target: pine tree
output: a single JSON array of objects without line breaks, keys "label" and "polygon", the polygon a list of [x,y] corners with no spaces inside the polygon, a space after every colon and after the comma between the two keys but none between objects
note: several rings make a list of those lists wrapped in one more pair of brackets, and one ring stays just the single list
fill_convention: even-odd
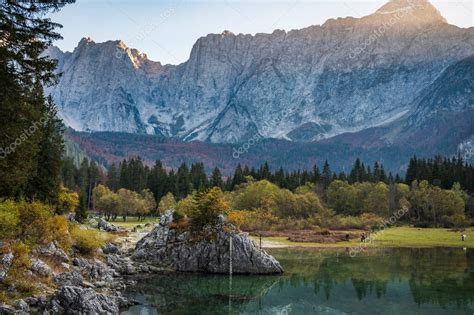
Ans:
[{"label": "pine tree", "polygon": [[322,178],[323,185],[324,189],[326,189],[328,188],[332,180],[332,174],[331,169],[327,160],[326,160],[323,167]]},{"label": "pine tree", "polygon": [[316,164],[313,166],[312,177],[312,182],[316,184],[317,183],[321,180],[321,174],[319,169],[317,165]]},{"label": "pine tree", "polygon": [[115,192],[116,191],[119,189],[119,180],[120,180],[118,171],[116,166],[115,163],[112,163],[109,167],[107,173],[107,185],[109,188],[110,189]]},{"label": "pine tree", "polygon": [[206,189],[208,185],[207,181],[207,177],[205,171],[204,164],[202,163],[195,163],[191,165],[190,178],[192,185],[195,190],[202,191]]},{"label": "pine tree", "polygon": [[191,193],[192,189],[192,184],[190,180],[190,175],[189,170],[185,162],[178,168],[177,175],[177,179],[176,183],[177,187],[177,197],[180,199],[184,198],[189,194]]},{"label": "pine tree", "polygon": [[222,189],[224,185],[222,178],[221,172],[220,172],[219,168],[215,167],[212,173],[210,181],[210,187],[217,187]]},{"label": "pine tree", "polygon": [[37,154],[37,160],[36,173],[30,178],[28,192],[32,198],[54,204],[58,203],[58,197],[60,186],[61,177],[62,159],[64,147],[63,135],[63,125],[61,121],[56,115],[56,110],[51,98],[48,98],[43,116],[44,124],[40,127],[41,137],[39,145],[39,150]]},{"label": "pine tree", "polygon": [[171,188],[166,186],[170,183],[168,183],[168,175],[162,165],[161,161],[157,160],[154,165],[152,169],[151,169],[147,178],[147,187],[153,194],[155,198],[156,202],[159,202],[162,197],[168,192],[174,193],[174,189],[169,189]]},{"label": "pine tree", "polygon": [[241,184],[245,182],[245,178],[240,164],[238,164],[235,170],[234,175],[232,179],[231,189],[232,189],[236,188],[234,187]]},{"label": "pine tree", "polygon": [[130,172],[127,160],[124,160],[120,165],[119,185],[119,189],[120,188],[130,189],[131,185],[130,178]]},{"label": "pine tree", "polygon": [[258,174],[258,180],[262,180],[265,179],[269,180],[271,175],[269,166],[267,162],[265,162],[260,168]]},{"label": "pine tree", "polygon": [[[57,147],[45,140],[48,135],[55,137],[58,131],[55,119],[43,126],[44,115],[50,115],[52,103],[44,97],[41,86],[55,83],[56,76],[53,72],[57,63],[45,57],[40,57],[41,53],[56,40],[62,38],[54,30],[61,25],[51,22],[49,15],[52,11],[59,10],[65,3],[2,1],[0,5],[1,44],[0,49],[0,123],[2,134],[0,138],[0,197],[22,197],[27,199],[38,198],[51,202],[56,198],[60,173],[56,165],[57,161],[61,159],[61,153],[43,169],[41,162],[45,160],[46,156],[53,154],[62,146],[62,139],[57,143]],[[49,177],[40,178],[41,174]],[[40,185],[35,188],[34,183]]]},{"label": "pine tree", "polygon": [[76,181],[75,176],[77,169],[74,163],[74,159],[72,158],[65,158],[63,162],[63,165],[61,175],[61,180],[64,186],[70,190],[76,190]]},{"label": "pine tree", "polygon": [[85,195],[81,194],[79,198],[79,204],[77,210],[76,209],[75,219],[79,222],[83,223],[87,218],[87,205],[86,207],[87,200],[86,202],[87,197]]}]

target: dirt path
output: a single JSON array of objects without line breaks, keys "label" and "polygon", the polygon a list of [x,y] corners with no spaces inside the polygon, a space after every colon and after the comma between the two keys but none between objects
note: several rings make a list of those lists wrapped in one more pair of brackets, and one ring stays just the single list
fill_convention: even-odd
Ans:
[{"label": "dirt path", "polygon": [[[262,238],[262,248],[269,248],[267,249],[276,248],[288,248],[293,246],[286,244],[277,241],[267,240],[264,238]],[[258,237],[254,236],[250,236],[250,237],[259,247],[260,242]]]}]

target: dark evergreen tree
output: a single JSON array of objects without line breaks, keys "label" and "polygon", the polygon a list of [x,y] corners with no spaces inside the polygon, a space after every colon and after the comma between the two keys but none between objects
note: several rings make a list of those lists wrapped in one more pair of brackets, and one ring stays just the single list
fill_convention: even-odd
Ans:
[{"label": "dark evergreen tree", "polygon": [[265,162],[260,168],[258,172],[257,178],[258,180],[262,180],[265,179],[270,180],[271,174],[269,166],[267,162]]},{"label": "dark evergreen tree", "polygon": [[213,187],[218,187],[222,189],[223,189],[224,185],[222,178],[221,172],[220,172],[219,168],[215,167],[212,173],[210,180],[210,186]]},{"label": "dark evergreen tree", "polygon": [[185,162],[178,168],[176,181],[177,189],[177,197],[180,199],[185,198],[188,194],[192,192],[192,183],[191,183],[189,170]]},{"label": "dark evergreen tree", "polygon": [[[61,25],[51,22],[49,17],[50,13],[62,7],[64,3],[13,1],[0,1],[0,124],[1,128],[0,147],[0,197],[27,198],[25,199],[37,198],[53,203],[58,193],[60,170],[57,162],[62,158],[62,152],[46,165],[44,170],[41,163],[49,156],[62,149],[62,139],[56,144],[52,143],[45,138],[49,136],[55,137],[61,129],[57,128],[55,115],[50,123],[44,120],[52,115],[52,102],[44,97],[42,86],[55,83],[56,76],[54,72],[56,63],[46,57],[40,56],[53,41],[62,38],[54,30]],[[51,152],[46,151],[51,148]]]},{"label": "dark evergreen tree", "polygon": [[317,165],[316,164],[313,166],[312,177],[312,182],[316,184],[317,183],[321,180],[321,173]]},{"label": "dark evergreen tree", "polygon": [[198,191],[202,191],[206,189],[208,185],[207,180],[207,176],[205,172],[204,164],[202,162],[200,163],[196,163],[192,164],[190,174],[190,178],[193,188]]},{"label": "dark evergreen tree", "polygon": [[66,157],[63,162],[63,164],[61,174],[61,180],[64,186],[69,189],[72,190],[76,190],[76,182],[75,175],[77,171],[77,169],[72,158],[68,158]]},{"label": "dark evergreen tree", "polygon": [[170,184],[168,179],[168,175],[162,165],[161,161],[157,160],[155,164],[148,174],[147,181],[147,187],[153,194],[157,203],[159,203],[160,199],[169,192],[175,193],[174,187],[169,187]]},{"label": "dark evergreen tree", "polygon": [[326,160],[323,167],[322,178],[323,185],[324,189],[327,189],[329,186],[332,180],[332,174],[330,166],[327,160]]},{"label": "dark evergreen tree", "polygon": [[79,199],[79,204],[75,214],[75,218],[77,221],[82,223],[83,222],[87,219],[87,205],[86,207],[87,200],[87,196],[83,195],[85,194],[80,194]]},{"label": "dark evergreen tree", "polygon": [[130,178],[131,177],[129,168],[128,163],[125,159],[120,165],[119,185],[119,189],[120,188],[130,189],[131,185]]},{"label": "dark evergreen tree", "polygon": [[39,143],[39,150],[36,157],[37,164],[35,173],[30,178],[28,185],[28,195],[35,199],[47,202],[53,204],[57,203],[61,180],[62,157],[64,148],[63,135],[63,125],[60,119],[58,119],[56,110],[51,98],[48,98],[43,114],[43,123],[40,127],[41,139]]},{"label": "dark evergreen tree", "polygon": [[234,175],[232,179],[231,189],[234,189],[236,185],[240,185],[240,184],[245,182],[245,178],[243,174],[242,168],[240,164],[239,163],[235,170]]},{"label": "dark evergreen tree", "polygon": [[116,191],[119,189],[120,179],[119,172],[115,163],[112,163],[109,167],[107,173],[107,185],[112,191]]}]

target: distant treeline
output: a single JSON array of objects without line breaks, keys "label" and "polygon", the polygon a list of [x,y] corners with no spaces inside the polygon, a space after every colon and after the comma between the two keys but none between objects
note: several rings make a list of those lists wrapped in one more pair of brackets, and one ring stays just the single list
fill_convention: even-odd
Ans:
[{"label": "distant treeline", "polygon": [[437,156],[431,159],[420,159],[416,157],[411,158],[408,167],[405,178],[405,182],[408,184],[416,180],[426,180],[431,184],[445,189],[449,189],[458,181],[463,189],[472,193],[474,190],[474,166],[463,161],[462,157],[452,158],[450,159]]},{"label": "distant treeline", "polygon": [[463,162],[461,158],[444,159],[438,156],[433,159],[420,159],[413,157],[410,161],[406,176],[403,180],[398,174],[386,173],[382,164],[375,162],[373,166],[366,166],[358,158],[354,163],[353,167],[349,173],[342,172],[338,174],[332,172],[328,160],[324,163],[321,170],[316,164],[312,170],[300,170],[289,172],[282,169],[272,171],[267,162],[257,168],[238,165],[235,170],[233,176],[223,177],[220,170],[216,167],[209,176],[206,172],[203,163],[198,162],[190,165],[183,163],[177,170],[165,168],[159,160],[151,167],[144,164],[140,157],[129,159],[117,164],[111,164],[106,173],[95,163],[84,159],[79,168],[75,166],[72,159],[65,159],[62,175],[62,179],[65,186],[70,189],[75,190],[86,196],[88,206],[90,207],[92,191],[99,184],[104,184],[113,191],[117,191],[122,188],[138,192],[148,189],[152,192],[157,202],[169,192],[179,199],[184,198],[194,191],[201,191],[214,186],[218,187],[225,191],[232,191],[236,186],[245,182],[248,175],[257,180],[267,180],[281,187],[292,191],[308,182],[316,184],[320,187],[321,191],[325,191],[334,180],[346,181],[351,184],[364,182],[404,183],[410,184],[415,180],[427,180],[432,184],[447,189],[451,188],[457,181],[465,191],[473,192],[473,166]]}]

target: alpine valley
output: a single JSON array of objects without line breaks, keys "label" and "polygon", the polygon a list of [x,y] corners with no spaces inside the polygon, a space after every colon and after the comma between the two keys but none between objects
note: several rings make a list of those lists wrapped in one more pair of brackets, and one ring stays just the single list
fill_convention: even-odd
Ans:
[{"label": "alpine valley", "polygon": [[[474,145],[474,28],[467,29],[448,24],[434,6],[425,0],[392,0],[372,14],[361,18],[348,17],[329,20],[323,24],[290,31],[275,30],[272,34],[234,34],[227,30],[220,34],[210,34],[197,40],[187,61],[178,65],[165,65],[148,59],[146,55],[126,46],[122,41],[95,42],[89,38],[83,38],[73,52],[64,52],[52,46],[44,53],[58,60],[58,72],[63,73],[57,85],[46,89],[59,107],[61,117],[70,129],[66,136],[81,147],[90,156],[104,163],[139,154],[146,160],[162,159],[166,165],[174,167],[183,162],[202,161],[208,166],[217,166],[228,172],[238,163],[258,166],[266,160],[274,167],[307,168],[328,158],[336,169],[349,168],[357,155],[368,162],[380,159],[388,170],[402,172],[409,157],[415,153],[420,156],[449,155],[461,153]],[[235,154],[247,142],[246,150]]]}]

